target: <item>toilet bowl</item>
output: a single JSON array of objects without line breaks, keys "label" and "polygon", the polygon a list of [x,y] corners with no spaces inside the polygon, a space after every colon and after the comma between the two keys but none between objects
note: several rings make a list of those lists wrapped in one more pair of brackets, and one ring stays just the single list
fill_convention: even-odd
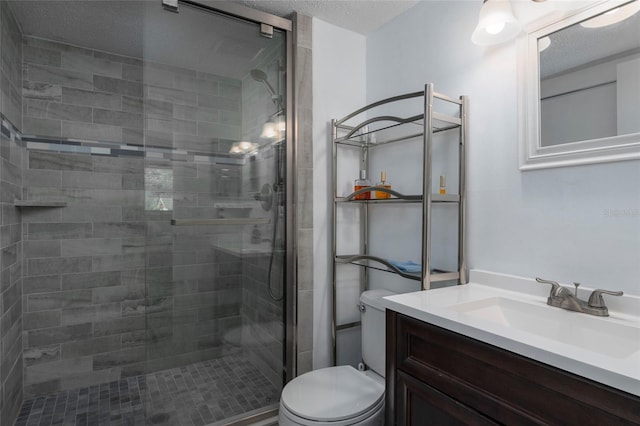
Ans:
[{"label": "toilet bowl", "polygon": [[362,351],[363,360],[370,369],[361,372],[350,366],[337,366],[315,370],[304,374],[294,379],[286,385],[282,392],[279,411],[279,424],[283,426],[304,425],[312,426],[384,425],[385,383],[384,375],[385,361],[385,335],[384,331],[385,321],[384,309],[381,305],[380,298],[394,293],[385,290],[371,290],[363,293],[361,297]]},{"label": "toilet bowl", "polygon": [[384,425],[384,396],[385,386],[383,378],[374,373],[362,372],[350,366],[336,366],[312,371],[296,378],[285,387],[282,394],[280,406],[279,421],[280,426],[307,425],[331,425],[335,426],[350,425]]}]

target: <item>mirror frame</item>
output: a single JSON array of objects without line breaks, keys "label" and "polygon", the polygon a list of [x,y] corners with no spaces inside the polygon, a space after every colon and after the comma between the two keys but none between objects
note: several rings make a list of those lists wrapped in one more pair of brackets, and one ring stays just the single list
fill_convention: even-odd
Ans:
[{"label": "mirror frame", "polygon": [[583,8],[569,13],[544,17],[525,28],[526,34],[518,39],[518,111],[519,167],[521,171],[607,162],[640,159],[640,133],[635,133],[611,137],[595,139],[542,147],[540,141],[539,51],[537,43],[538,39],[587,19],[628,2],[624,0],[602,0]]}]

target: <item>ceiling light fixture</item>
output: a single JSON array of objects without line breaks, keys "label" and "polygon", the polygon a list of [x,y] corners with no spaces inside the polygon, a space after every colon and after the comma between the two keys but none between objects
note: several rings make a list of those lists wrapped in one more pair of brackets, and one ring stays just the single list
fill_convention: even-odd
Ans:
[{"label": "ceiling light fixture", "polygon": [[587,28],[598,28],[614,24],[622,21],[636,14],[640,9],[640,1],[636,0],[625,5],[615,8],[595,17],[580,23],[581,26]]},{"label": "ceiling light fixture", "polygon": [[513,14],[511,6],[508,0],[485,0],[480,11],[479,20],[478,24],[473,33],[471,38],[473,43],[482,46],[498,44],[508,41],[516,37],[521,32],[521,25]]}]

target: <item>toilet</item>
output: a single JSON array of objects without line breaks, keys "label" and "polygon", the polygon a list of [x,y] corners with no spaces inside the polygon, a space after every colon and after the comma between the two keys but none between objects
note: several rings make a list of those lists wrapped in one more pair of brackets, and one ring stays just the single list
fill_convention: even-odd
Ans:
[{"label": "toilet", "polygon": [[380,300],[384,297],[395,293],[385,290],[370,290],[362,293],[360,301],[362,307],[361,312],[362,358],[369,369],[360,371],[350,366],[338,366],[315,370],[304,374],[294,379],[285,386],[282,392],[279,410],[279,426],[300,425],[329,425],[333,426],[354,425],[384,425],[385,385],[385,312]]}]

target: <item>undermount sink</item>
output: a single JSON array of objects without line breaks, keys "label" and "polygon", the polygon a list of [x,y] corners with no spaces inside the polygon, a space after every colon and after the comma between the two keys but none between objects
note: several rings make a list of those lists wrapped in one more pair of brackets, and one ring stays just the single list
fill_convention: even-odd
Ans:
[{"label": "undermount sink", "polygon": [[478,319],[487,321],[498,325],[515,329],[579,348],[611,357],[622,359],[640,351],[640,325],[625,325],[607,318],[596,317],[548,306],[544,303],[536,304],[503,297],[492,297],[479,300],[449,306],[448,309]]}]

